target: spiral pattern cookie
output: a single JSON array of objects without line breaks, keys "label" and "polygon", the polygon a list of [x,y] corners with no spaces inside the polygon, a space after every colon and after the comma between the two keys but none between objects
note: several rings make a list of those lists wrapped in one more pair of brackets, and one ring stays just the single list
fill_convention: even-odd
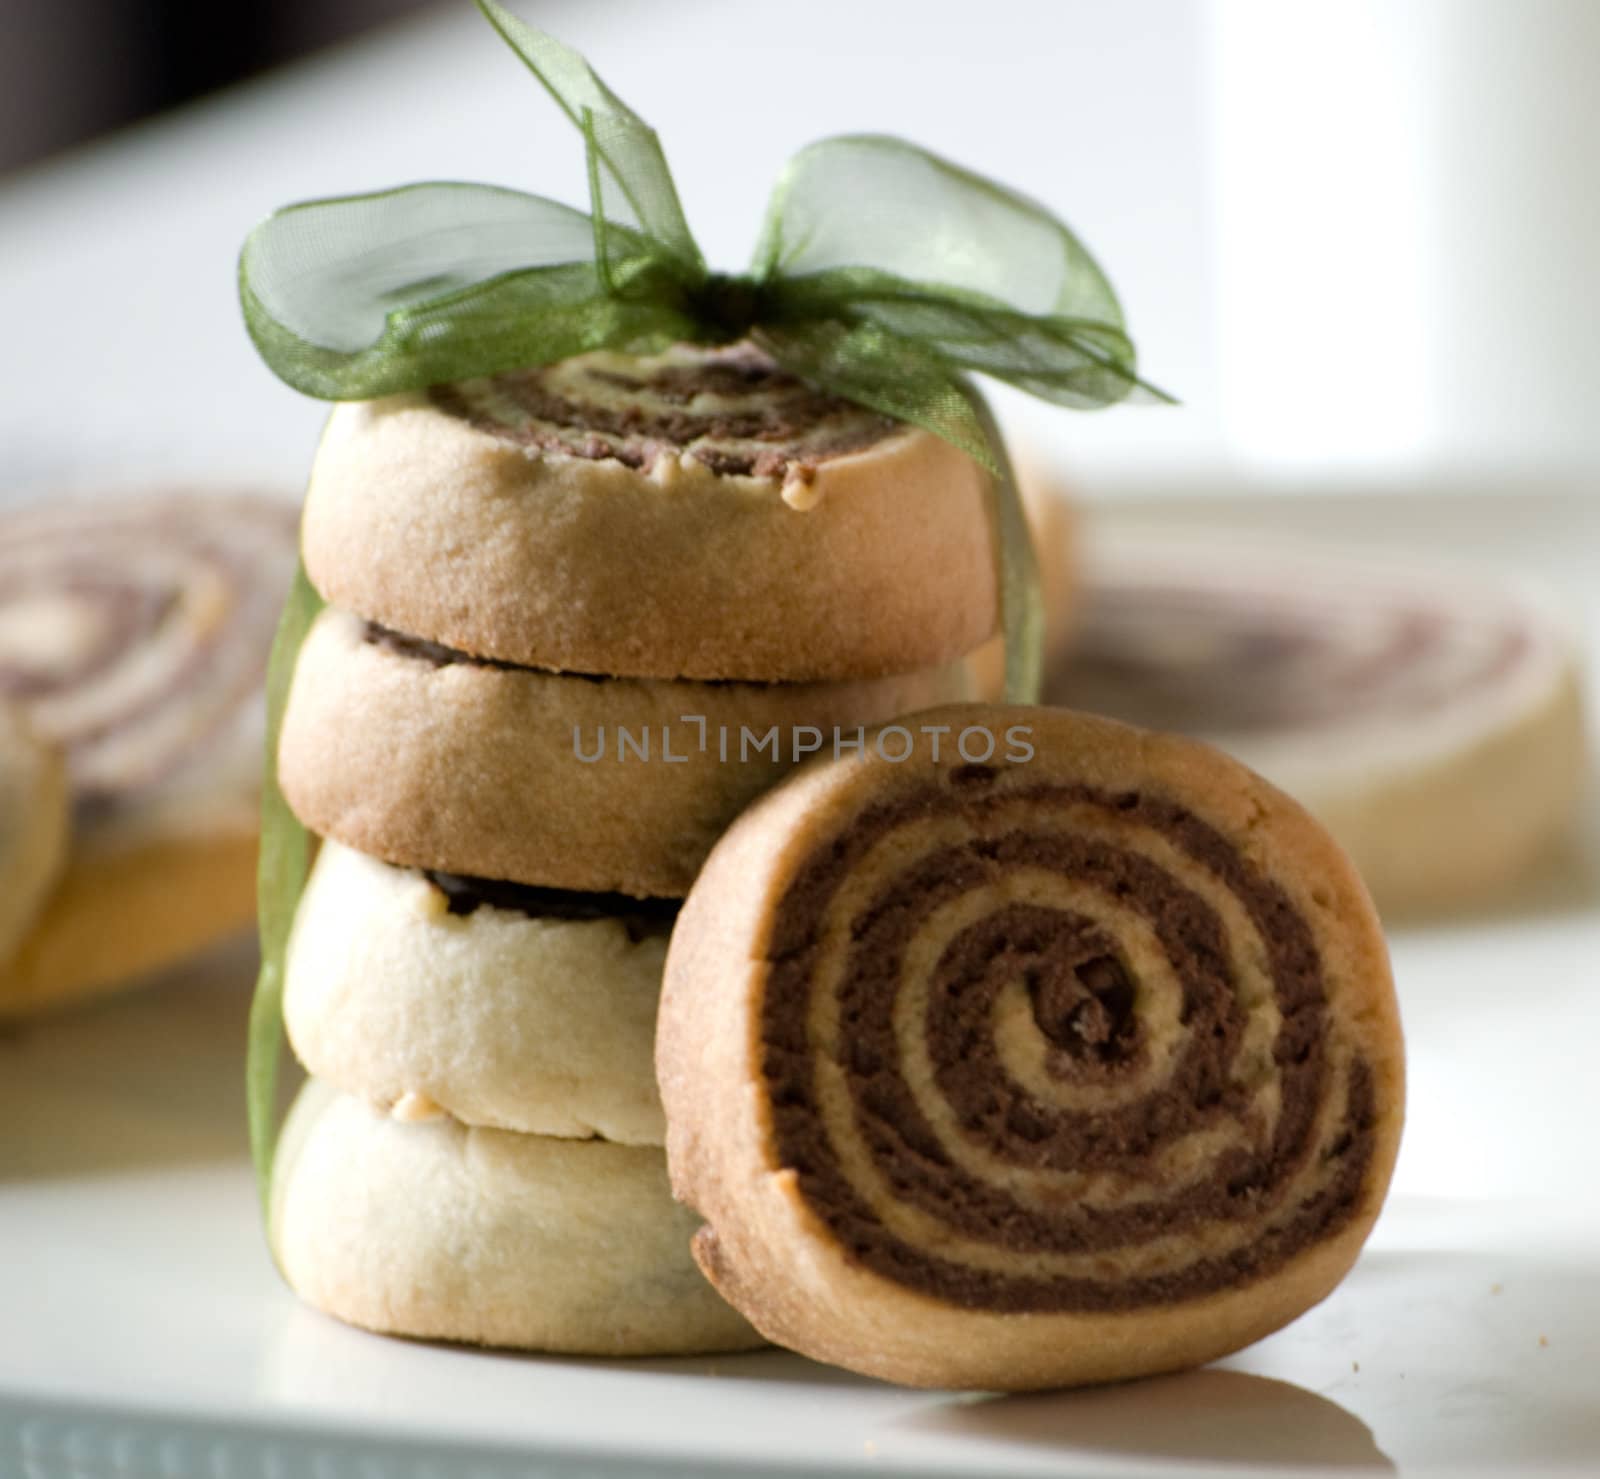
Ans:
[{"label": "spiral pattern cookie", "polygon": [[977,463],[940,438],[807,388],[749,346],[715,350],[681,346],[656,357],[590,354],[549,366],[336,409],[318,451],[305,504],[304,552],[310,580],[329,602],[396,631],[480,656],[540,668],[612,676],[796,682],[879,676],[957,661],[997,630],[998,604],[989,480]]},{"label": "spiral pattern cookie", "polygon": [[1397,1150],[1402,1114],[1402,1050],[1386,950],[1365,890],[1337,846],[1296,804],[1226,757],[1194,743],[1058,710],[960,707],[902,719],[865,755],[804,771],[749,810],[718,846],[686,904],[669,950],[657,1053],[675,1192],[708,1218],[694,1252],[716,1287],[768,1337],[817,1357],[906,1384],[1018,1389],[1119,1379],[1208,1361],[1276,1329],[1326,1295],[1352,1263],[1380,1207]]},{"label": "spiral pattern cookie", "polygon": [[295,511],[283,501],[240,495],[174,493],[32,507],[7,516],[0,527],[0,695],[23,708],[33,728],[65,754],[72,795],[72,838],[70,864],[38,922],[4,970],[0,1012],[27,1010],[105,988],[157,968],[249,923],[254,911],[254,851],[266,656],[295,560]]},{"label": "spiral pattern cookie", "polygon": [[1442,908],[1487,897],[1528,870],[1569,828],[1587,765],[1576,645],[1546,599],[1502,575],[1254,536],[1220,537],[1212,530],[1136,526],[1102,528],[1088,544],[1084,607],[1075,646],[1047,675],[1046,698],[1136,723],[1188,733],[1223,748],[1296,796],[1328,826],[1355,862],[1381,909],[1394,914]]}]

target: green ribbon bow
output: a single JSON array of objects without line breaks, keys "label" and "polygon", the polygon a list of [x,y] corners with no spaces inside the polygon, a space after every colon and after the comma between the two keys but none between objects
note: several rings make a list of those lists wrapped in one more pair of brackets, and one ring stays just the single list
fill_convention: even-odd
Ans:
[{"label": "green ribbon bow", "polygon": [[[1168,399],[1137,378],[1135,352],[1112,287],[1085,247],[1040,205],[900,139],[882,136],[841,136],[810,145],[788,163],[773,193],[749,274],[710,272],[688,227],[657,135],[571,50],[488,0],[477,5],[584,136],[591,211],[478,183],[432,183],[295,205],[276,213],[249,235],[240,257],[239,287],[247,328],[264,361],[290,386],[322,400],[362,399],[552,362],[599,348],[648,355],[677,342],[724,343],[748,338],[794,375],[883,414],[927,428],[969,453],[994,475],[1007,698],[1028,703],[1037,697],[1042,625],[1031,545],[1003,445],[986,404],[966,377],[981,372],[1063,406],[1093,409],[1142,393]],[[252,1145],[265,1199],[270,1178],[285,945],[306,872],[308,838],[277,792],[274,749],[293,660],[319,601],[300,573],[272,655],[259,902],[263,965],[252,1014],[249,1081]]]}]

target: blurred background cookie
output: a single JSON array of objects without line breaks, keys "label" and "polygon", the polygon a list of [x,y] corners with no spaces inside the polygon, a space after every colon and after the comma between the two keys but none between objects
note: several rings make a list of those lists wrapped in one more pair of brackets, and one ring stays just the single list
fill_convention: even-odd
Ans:
[{"label": "blurred background cookie", "polygon": [[254,866],[266,655],[295,559],[295,510],[269,497],[173,492],[102,501],[36,505],[8,515],[0,526],[0,695],[22,709],[35,732],[63,752],[71,795],[71,843],[67,866],[32,929],[12,947],[0,948],[0,1014],[22,1013],[106,989],[159,968],[249,924],[254,912]]},{"label": "blurred background cookie", "polygon": [[1525,873],[1568,829],[1584,782],[1585,752],[1577,650],[1566,628],[1539,593],[1507,578],[1409,558],[1402,563],[1290,540],[1154,524],[1095,529],[1085,544],[1085,593],[1074,647],[1046,676],[1045,701],[1204,738],[1293,794],[1325,823],[1352,857],[1386,914],[1434,910],[1485,898]]},{"label": "blurred background cookie", "polygon": [[0,962],[10,955],[31,924],[55,882],[66,853],[69,813],[65,774],[59,755],[35,734],[18,707],[0,701]]}]

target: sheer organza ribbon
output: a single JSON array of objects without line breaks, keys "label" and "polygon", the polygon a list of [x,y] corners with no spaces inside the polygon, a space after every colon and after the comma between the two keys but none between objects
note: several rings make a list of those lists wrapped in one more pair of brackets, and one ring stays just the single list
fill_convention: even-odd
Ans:
[{"label": "sheer organza ribbon", "polygon": [[[247,327],[266,364],[293,388],[325,400],[356,400],[548,363],[599,348],[647,355],[679,342],[753,341],[792,374],[872,409],[928,429],[968,452],[993,474],[1008,699],[1027,703],[1037,696],[1042,626],[1031,545],[1001,438],[969,375],[981,373],[1063,406],[1094,409],[1135,395],[1166,398],[1141,381],[1116,295],[1086,248],[1042,206],[898,138],[854,135],[818,141],[790,160],[774,189],[749,273],[711,272],[689,229],[657,135],[571,50],[487,0],[479,8],[584,136],[591,211],[485,184],[431,183],[298,204],[275,213],[248,236],[239,261],[239,289]],[[285,951],[310,843],[277,791],[273,750],[296,651],[318,603],[302,572],[290,599],[272,658],[260,880],[261,975],[252,1016],[248,1089],[253,1150],[265,1200],[270,1182]]]}]

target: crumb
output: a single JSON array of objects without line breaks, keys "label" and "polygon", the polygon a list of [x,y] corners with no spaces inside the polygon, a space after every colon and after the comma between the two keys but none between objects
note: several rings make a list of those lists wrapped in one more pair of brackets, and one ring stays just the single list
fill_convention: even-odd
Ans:
[{"label": "crumb", "polygon": [[1490,1295],[1498,1295],[1502,1293],[1504,1286],[1500,1283],[1496,1283],[1490,1286]]},{"label": "crumb", "polygon": [[878,1452],[878,1448],[875,1441],[868,1439],[863,1442],[863,1452],[866,1456],[871,1457],[875,1456]]},{"label": "crumb", "polygon": [[436,920],[445,918],[448,914],[449,900],[445,893],[430,880],[424,878],[416,880],[421,886],[413,892],[411,903],[412,907],[417,916],[425,920]]},{"label": "crumb", "polygon": [[417,1123],[444,1117],[445,1111],[425,1093],[417,1090],[408,1090],[391,1106],[390,1113],[395,1120],[405,1123]]},{"label": "crumb", "polygon": [[1547,1335],[1541,1334],[1538,1340],[1538,1344],[1540,1348],[1548,1348],[1549,1344]]},{"label": "crumb", "polygon": [[1355,1373],[1359,1373],[1360,1368],[1359,1361],[1353,1360],[1352,1363],[1352,1371]]}]

